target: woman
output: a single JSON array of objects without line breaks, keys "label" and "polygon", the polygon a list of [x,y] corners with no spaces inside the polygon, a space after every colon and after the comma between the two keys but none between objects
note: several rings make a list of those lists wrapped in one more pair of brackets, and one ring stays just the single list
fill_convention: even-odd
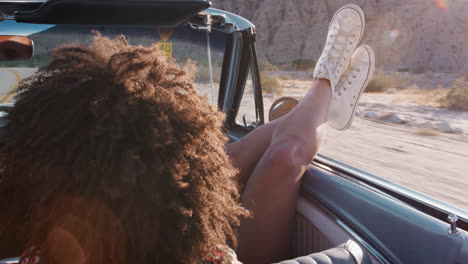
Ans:
[{"label": "woman", "polygon": [[[187,69],[181,69],[161,54],[155,46],[148,48],[129,46],[124,38],[110,40],[97,35],[92,46],[78,45],[63,46],[54,52],[53,61],[21,86],[15,107],[8,113],[4,144],[0,148],[2,162],[0,196],[15,202],[3,210],[4,230],[21,230],[12,246],[23,245],[23,263],[238,263],[235,255],[227,246],[236,247],[238,240],[240,260],[246,263],[266,263],[279,260],[285,256],[292,227],[296,200],[302,175],[319,148],[327,120],[335,127],[346,129],[351,123],[355,104],[373,72],[373,52],[367,45],[356,48],[362,36],[364,25],[362,11],[356,5],[346,5],[337,12],[331,23],[326,45],[314,74],[316,79],[299,105],[288,114],[255,130],[243,139],[226,147],[226,138],[221,131],[222,117],[193,87],[193,80]],[[245,184],[245,190],[240,198],[238,183]]]}]

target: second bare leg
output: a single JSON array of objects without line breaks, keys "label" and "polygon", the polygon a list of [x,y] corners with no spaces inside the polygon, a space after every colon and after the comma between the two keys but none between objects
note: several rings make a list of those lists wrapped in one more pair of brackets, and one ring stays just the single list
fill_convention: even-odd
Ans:
[{"label": "second bare leg", "polygon": [[[254,152],[259,158],[248,180],[242,199],[243,205],[253,212],[255,218],[245,220],[240,227],[240,245],[239,254],[240,260],[246,263],[267,263],[279,260],[285,256],[287,252],[294,218],[295,206],[298,194],[301,177],[317,152],[324,135],[331,99],[331,90],[329,80],[320,79],[315,81],[301,102],[286,116],[278,120],[275,124],[265,127],[252,135],[254,141],[258,138],[258,142],[266,147],[265,151],[260,155],[260,151]],[[247,153],[249,149],[243,149]]]}]

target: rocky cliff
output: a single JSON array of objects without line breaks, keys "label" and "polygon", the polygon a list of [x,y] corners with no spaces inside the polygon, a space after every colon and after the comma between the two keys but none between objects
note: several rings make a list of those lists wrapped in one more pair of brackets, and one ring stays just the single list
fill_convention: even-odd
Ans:
[{"label": "rocky cliff", "polygon": [[[468,1],[464,0],[353,0],[362,7],[366,16],[366,33],[362,42],[370,45],[376,50],[377,64],[389,70],[407,69],[414,72],[422,72],[430,70],[436,72],[468,72]],[[262,61],[267,60],[274,63],[289,62],[296,59],[318,59],[325,41],[328,24],[334,13],[341,6],[349,2],[345,0],[213,0],[213,7],[224,9],[243,16],[252,21],[257,26],[258,40],[257,44],[259,56]]]}]

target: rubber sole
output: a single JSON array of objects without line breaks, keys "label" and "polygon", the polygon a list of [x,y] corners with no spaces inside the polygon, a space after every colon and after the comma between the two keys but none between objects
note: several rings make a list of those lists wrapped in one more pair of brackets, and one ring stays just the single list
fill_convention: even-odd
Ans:
[{"label": "rubber sole", "polygon": [[360,43],[362,39],[364,34],[365,24],[365,17],[363,11],[358,5],[354,4],[346,4],[336,11],[331,20],[329,25],[328,32],[330,29],[331,25],[335,19],[338,13],[343,10],[348,8],[353,10],[357,12],[359,15],[361,19],[362,24],[363,24],[359,41]]},{"label": "rubber sole", "polygon": [[[338,14],[342,11],[346,9],[350,9],[354,11],[359,15],[361,23],[362,23],[361,33],[359,39],[357,43],[360,43],[362,40],[364,35],[365,23],[365,18],[364,14],[362,10],[358,5],[354,4],[346,4],[338,9],[334,14],[329,24],[327,35],[327,38],[325,44],[325,46],[328,41],[328,35],[330,31],[331,27],[331,26],[335,21]],[[314,72],[314,76],[316,76],[315,71]],[[346,62],[349,63],[349,62],[350,61]],[[358,47],[357,45],[356,48]],[[319,59],[320,60],[321,56]]]},{"label": "rubber sole", "polygon": [[361,45],[357,48],[363,47],[361,48],[365,48],[368,54],[370,63],[370,66],[367,73],[367,77],[365,82],[360,90],[358,97],[355,104],[354,105],[351,118],[349,122],[342,128],[334,128],[338,130],[347,130],[351,125],[354,119],[355,113],[356,108],[359,102],[360,98],[362,94],[368,86],[373,77],[375,69],[375,54],[373,50],[370,46],[366,45]]}]

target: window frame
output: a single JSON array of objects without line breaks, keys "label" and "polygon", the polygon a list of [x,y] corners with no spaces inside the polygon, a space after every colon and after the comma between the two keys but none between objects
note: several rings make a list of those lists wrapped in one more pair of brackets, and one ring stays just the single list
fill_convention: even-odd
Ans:
[{"label": "window frame", "polygon": [[228,35],[226,45],[220,84],[220,88],[218,100],[218,106],[221,111],[226,114],[226,118],[225,125],[228,130],[232,130],[235,126],[241,126],[235,122],[240,106],[249,73],[250,72],[252,76],[254,93],[256,121],[252,127],[248,126],[246,129],[249,131],[263,124],[264,124],[264,115],[262,94],[258,61],[254,44],[256,35],[253,27],[248,29],[234,32]]}]

